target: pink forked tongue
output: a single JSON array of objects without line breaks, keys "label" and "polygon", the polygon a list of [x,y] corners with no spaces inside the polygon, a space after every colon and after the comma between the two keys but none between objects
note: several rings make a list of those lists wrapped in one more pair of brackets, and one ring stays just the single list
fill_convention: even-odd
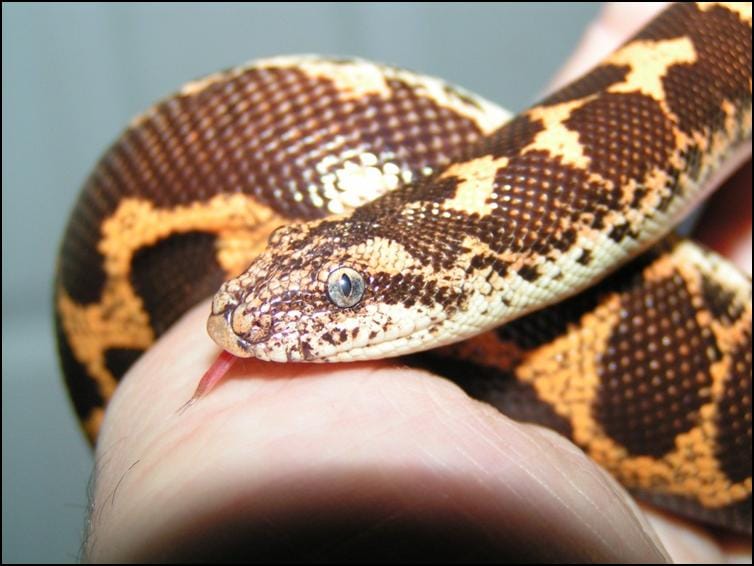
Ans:
[{"label": "pink forked tongue", "polygon": [[199,399],[211,391],[216,385],[228,372],[238,358],[228,352],[223,350],[212,364],[203,375],[192,397],[187,403],[183,405],[179,411],[180,414]]}]

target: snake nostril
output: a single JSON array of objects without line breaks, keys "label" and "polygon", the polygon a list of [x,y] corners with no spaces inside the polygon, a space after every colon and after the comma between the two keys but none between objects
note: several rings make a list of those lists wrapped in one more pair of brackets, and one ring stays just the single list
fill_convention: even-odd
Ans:
[{"label": "snake nostril", "polygon": [[229,292],[224,285],[214,296],[212,302],[212,315],[222,315],[236,308],[240,301],[236,293]]},{"label": "snake nostril", "polygon": [[253,355],[253,351],[248,342],[236,334],[232,325],[232,310],[228,310],[220,314],[213,314],[209,316],[207,323],[207,329],[208,333],[215,343],[227,351],[238,357],[248,357]]},{"label": "snake nostril", "polygon": [[243,305],[234,309],[228,319],[232,330],[235,334],[250,343],[256,343],[261,342],[269,337],[273,323],[271,314],[262,314],[255,311],[250,312]]}]

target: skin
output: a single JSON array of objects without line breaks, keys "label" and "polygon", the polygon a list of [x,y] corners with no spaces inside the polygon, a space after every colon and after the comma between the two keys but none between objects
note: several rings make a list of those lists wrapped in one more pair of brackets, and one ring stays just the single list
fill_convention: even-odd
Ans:
[{"label": "skin", "polygon": [[[318,560],[473,560],[641,562],[751,560],[751,540],[711,532],[654,510],[640,509],[626,492],[570,442],[540,427],[518,424],[488,406],[474,400],[446,380],[387,361],[331,365],[280,364],[241,360],[208,396],[179,413],[219,351],[204,332],[209,301],[188,312],[129,372],[108,408],[98,447],[91,522],[84,555],[89,561]],[[728,203],[703,222],[706,240],[725,252],[741,258],[750,272],[751,217],[742,219],[738,213],[752,208],[729,205],[751,186],[750,162],[718,198]],[[559,81],[587,60],[598,57],[650,16],[645,8],[611,6],[591,29]],[[722,226],[730,237],[720,237]]]}]

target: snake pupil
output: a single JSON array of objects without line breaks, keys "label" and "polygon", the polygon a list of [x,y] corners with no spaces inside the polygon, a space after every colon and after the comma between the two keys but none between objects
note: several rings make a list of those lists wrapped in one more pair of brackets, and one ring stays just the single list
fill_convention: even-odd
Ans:
[{"label": "snake pupil", "polygon": [[350,278],[344,273],[339,280],[340,291],[345,297],[349,297],[351,293],[352,289],[352,284]]},{"label": "snake pupil", "polygon": [[349,267],[341,266],[330,272],[328,276],[325,290],[330,301],[340,308],[349,308],[354,306],[361,301],[365,291],[365,283],[363,277],[360,273]]}]

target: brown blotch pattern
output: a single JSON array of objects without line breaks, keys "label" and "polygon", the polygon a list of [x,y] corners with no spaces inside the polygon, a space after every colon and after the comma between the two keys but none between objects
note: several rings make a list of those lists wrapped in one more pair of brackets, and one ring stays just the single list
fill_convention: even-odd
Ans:
[{"label": "brown blotch pattern", "polygon": [[552,158],[547,152],[534,150],[511,159],[508,166],[499,170],[495,180],[496,186],[495,192],[499,215],[488,218],[475,235],[497,253],[505,251],[544,256],[554,249],[563,251],[571,248],[575,242],[578,230],[601,226],[601,220],[608,211],[618,206],[620,190],[607,190],[602,184],[591,179],[588,172],[563,163],[559,158]]},{"label": "brown blotch pattern", "polygon": [[449,305],[453,304],[458,292],[446,287],[438,287],[436,280],[428,280],[420,275],[410,274],[377,273],[370,279],[368,287],[371,294],[377,297],[377,302],[392,305],[399,304],[410,307],[416,304],[433,305],[438,299],[445,299]]},{"label": "brown blotch pattern", "polygon": [[[440,350],[430,368],[453,380],[475,397],[505,408],[506,414],[562,430],[552,416],[566,420],[568,433],[585,451],[620,477],[621,481],[637,495],[690,518],[750,533],[751,453],[751,322],[735,319],[718,328],[705,308],[700,283],[714,268],[714,262],[699,268],[704,277],[690,270],[682,243],[671,237],[599,284],[592,293],[578,295],[542,311],[532,313],[495,331]],[[740,287],[720,285],[728,301],[740,301]],[[727,368],[721,391],[710,379],[721,368]],[[698,464],[707,470],[696,481],[689,466]],[[595,348],[595,336],[605,335],[605,347]],[[684,275],[671,268],[682,264]],[[734,347],[726,342],[733,336],[737,341]],[[746,329],[741,334],[734,332],[737,326]],[[514,407],[515,402],[526,403],[527,407]],[[574,352],[590,352],[582,357]]]},{"label": "brown blotch pattern", "polygon": [[[621,191],[617,187],[611,190],[591,178],[588,172],[565,164],[542,151],[530,151],[521,156],[511,158],[507,166],[498,170],[488,203],[494,204],[497,214],[483,216],[442,208],[442,203],[454,195],[459,182],[455,177],[412,187],[415,200],[392,193],[360,209],[349,218],[344,220],[338,234],[339,241],[345,246],[355,245],[376,236],[388,238],[399,243],[420,263],[430,265],[437,270],[447,269],[456,264],[459,256],[470,251],[462,244],[467,237],[476,238],[495,253],[509,252],[527,255],[545,255],[554,250],[566,251],[573,246],[579,229],[601,228],[604,215],[620,206]],[[314,229],[302,245],[320,240],[332,227],[324,222]],[[484,259],[475,255],[471,265],[488,265],[492,262],[501,274],[505,269],[504,263],[498,258]],[[412,204],[396,211],[396,200]],[[443,234],[443,247],[437,247],[437,234]],[[551,187],[548,191],[540,191],[541,186]],[[529,274],[533,268],[527,267],[523,273]],[[429,190],[420,192],[422,186]]]},{"label": "brown blotch pattern", "polygon": [[658,457],[673,449],[676,436],[697,424],[699,407],[710,401],[710,365],[718,360],[720,355],[710,330],[700,325],[696,319],[697,310],[681,276],[676,273],[660,281],[647,281],[622,296],[620,323],[613,330],[605,352],[601,353],[599,369],[601,387],[592,411],[606,432],[634,455],[642,454]]},{"label": "brown blotch pattern", "polygon": [[725,324],[731,324],[739,319],[742,315],[744,311],[744,305],[736,299],[735,294],[730,290],[726,289],[716,281],[709,277],[702,278],[702,294],[706,308],[710,311],[714,318],[721,321]]},{"label": "brown blotch pattern", "polygon": [[680,128],[688,134],[692,132],[705,132],[722,129],[722,103],[727,100],[737,105],[751,104],[751,27],[731,11],[720,5],[703,11],[693,4],[680,4],[663,14],[637,35],[639,39],[666,39],[687,36],[691,39],[698,57],[697,63],[676,65],[670,69],[663,81],[668,107],[678,119]]},{"label": "brown blotch pattern", "polygon": [[[131,283],[137,293],[142,299],[153,328],[158,336],[165,332],[178,318],[192,306],[215,291],[225,278],[225,271],[217,264],[215,247],[216,235],[198,232],[191,232],[173,235],[153,245],[137,251],[132,260],[130,273]],[[202,265],[203,269],[198,274],[195,265]]]},{"label": "brown blotch pattern", "polygon": [[136,361],[143,354],[145,350],[140,349],[122,348],[109,348],[104,353],[106,367],[113,377],[119,380],[123,377],[126,372]]},{"label": "brown blotch pattern", "polygon": [[752,470],[752,360],[751,337],[751,321],[740,340],[740,344],[731,355],[730,366],[725,379],[723,396],[718,405],[717,424],[716,455],[726,475],[735,483],[750,477]]},{"label": "brown blotch pattern", "polygon": [[614,187],[624,187],[631,181],[645,179],[648,173],[654,169],[667,167],[675,145],[673,125],[656,101],[650,97],[636,93],[607,93],[573,111],[565,126],[578,132],[584,153],[591,159],[590,170],[612,183]]},{"label": "brown blotch pattern", "polygon": [[91,378],[85,366],[77,360],[63,332],[61,323],[57,321],[56,326],[58,353],[68,391],[76,393],[71,395],[75,411],[90,442],[94,441],[95,436],[89,433],[86,425],[95,410],[104,406],[106,399],[104,399],[99,390],[97,381]]}]

